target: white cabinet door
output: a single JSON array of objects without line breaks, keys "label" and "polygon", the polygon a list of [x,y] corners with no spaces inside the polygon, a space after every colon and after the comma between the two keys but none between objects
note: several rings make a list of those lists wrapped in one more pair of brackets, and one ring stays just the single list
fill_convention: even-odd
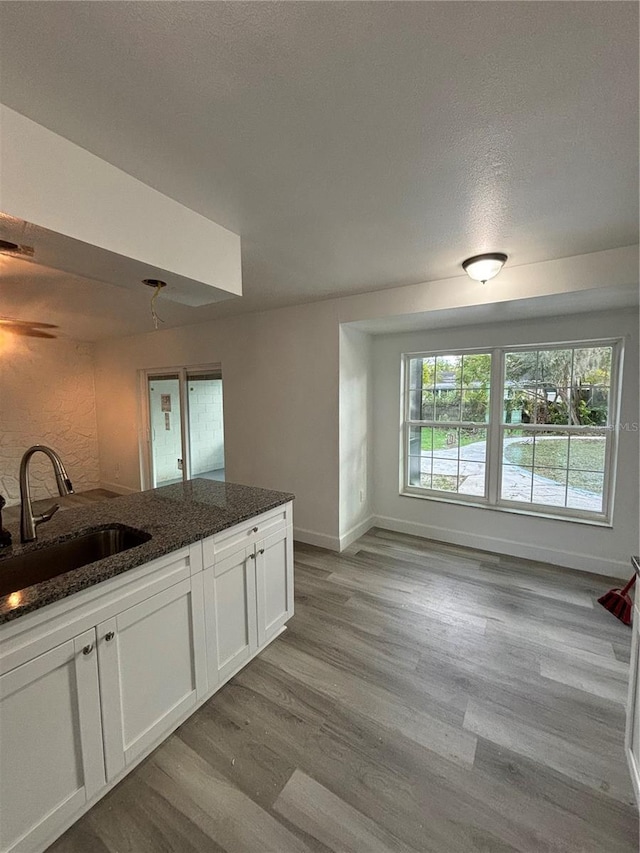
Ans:
[{"label": "white cabinet door", "polygon": [[294,603],[293,588],[293,540],[291,528],[285,528],[261,540],[256,547],[257,614],[258,626],[258,645],[262,647],[279,632],[282,627],[293,614]]},{"label": "white cabinet door", "polygon": [[204,622],[202,610],[201,585],[185,580],[124,611],[97,627],[101,703],[107,780],[111,780],[144,751],[167,735],[206,690],[206,663],[204,651]]},{"label": "white cabinet door", "polygon": [[255,578],[255,552],[253,546],[240,548],[204,571],[204,587],[209,689],[223,683],[244,663],[250,659],[257,649]]},{"label": "white cabinet door", "polygon": [[633,633],[630,666],[630,678],[627,711],[626,734],[626,752],[637,801],[640,807],[640,608],[634,606],[632,629]]},{"label": "white cabinet door", "polygon": [[95,638],[95,630],[91,629],[10,671],[0,677],[0,851],[4,853],[40,850],[64,828],[65,824],[105,783]]}]

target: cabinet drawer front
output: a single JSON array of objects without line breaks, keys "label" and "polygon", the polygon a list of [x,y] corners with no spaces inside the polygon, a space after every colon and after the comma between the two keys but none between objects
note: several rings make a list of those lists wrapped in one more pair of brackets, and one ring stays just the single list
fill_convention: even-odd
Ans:
[{"label": "cabinet drawer front", "polygon": [[242,547],[253,545],[256,541],[286,526],[287,520],[287,505],[283,505],[275,509],[226,530],[203,541],[204,567],[210,566]]}]

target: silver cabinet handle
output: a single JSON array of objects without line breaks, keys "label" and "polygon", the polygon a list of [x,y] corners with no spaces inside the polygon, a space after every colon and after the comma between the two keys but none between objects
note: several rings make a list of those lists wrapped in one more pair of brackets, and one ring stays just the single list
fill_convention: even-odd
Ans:
[{"label": "silver cabinet handle", "polygon": [[262,554],[264,554],[265,550],[266,549],[263,548],[259,549],[258,553],[261,555]]},{"label": "silver cabinet handle", "polygon": [[109,642],[113,639],[115,635],[113,631],[110,631],[105,634],[105,641]]},{"label": "silver cabinet handle", "polygon": [[90,654],[92,652],[93,648],[93,643],[91,643],[83,647],[82,651],[85,656]]}]

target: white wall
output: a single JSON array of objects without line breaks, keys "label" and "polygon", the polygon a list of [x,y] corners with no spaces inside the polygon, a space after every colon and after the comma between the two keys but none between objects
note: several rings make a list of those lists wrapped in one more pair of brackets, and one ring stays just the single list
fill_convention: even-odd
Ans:
[{"label": "white wall", "polygon": [[339,523],[340,547],[345,548],[369,527],[372,512],[371,505],[371,479],[369,475],[371,456],[372,389],[371,384],[372,363],[371,352],[371,336],[342,324],[340,328],[339,431],[340,443],[340,504]]},{"label": "white wall", "polygon": [[224,468],[223,392],[221,379],[192,379],[188,383],[190,449],[191,471],[193,476],[203,473]]},{"label": "white wall", "polygon": [[638,320],[635,311],[618,311],[536,321],[374,336],[373,345],[374,420],[372,424],[374,451],[373,482],[373,502],[377,523],[390,528],[444,541],[548,561],[557,564],[620,576],[627,575],[630,555],[638,552],[638,443],[639,433],[630,429],[619,431],[619,453],[613,528],[538,518],[490,509],[469,507],[399,495],[400,358],[403,352],[565,341],[595,338],[625,336],[621,424],[638,425]]},{"label": "white wall", "polygon": [[486,288],[464,277],[284,308],[96,344],[96,377],[101,477],[104,483],[140,489],[137,370],[222,362],[225,393],[225,451],[226,480],[291,491],[296,494],[295,515],[297,538],[334,549],[362,512],[347,496],[356,493],[359,473],[340,482],[340,324],[408,313],[464,308],[496,302],[492,309],[498,315],[511,301],[555,294],[575,299],[576,306],[593,291],[607,292],[638,281],[637,246],[507,269]]},{"label": "white wall", "polygon": [[[59,452],[77,492],[98,487],[99,483],[97,435],[92,345],[70,341],[27,338],[0,332],[0,491],[11,505],[19,502],[19,464],[24,451],[33,444],[49,445]],[[30,466],[32,496],[36,499],[58,494],[50,462],[41,454],[35,455]]]},{"label": "white wall", "polygon": [[221,363],[224,384],[225,452],[226,480],[292,492],[296,495],[295,516],[296,535],[329,547],[338,547],[338,454],[338,325],[335,302],[329,301],[238,317],[96,344],[96,380],[101,479],[105,485],[135,490],[140,488],[138,413],[139,382],[137,372],[141,369]]}]

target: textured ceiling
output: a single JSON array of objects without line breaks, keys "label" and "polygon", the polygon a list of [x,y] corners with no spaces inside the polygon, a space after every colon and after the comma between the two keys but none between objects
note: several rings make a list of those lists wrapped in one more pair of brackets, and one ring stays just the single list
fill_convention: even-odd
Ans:
[{"label": "textured ceiling", "polygon": [[167,306],[168,323],[179,324],[250,309],[456,276],[463,257],[485,250],[504,250],[516,265],[636,243],[638,223],[638,9],[636,3],[496,2],[255,3],[1,2],[0,9],[1,101],[195,210],[242,234],[244,298],[198,310]]}]

